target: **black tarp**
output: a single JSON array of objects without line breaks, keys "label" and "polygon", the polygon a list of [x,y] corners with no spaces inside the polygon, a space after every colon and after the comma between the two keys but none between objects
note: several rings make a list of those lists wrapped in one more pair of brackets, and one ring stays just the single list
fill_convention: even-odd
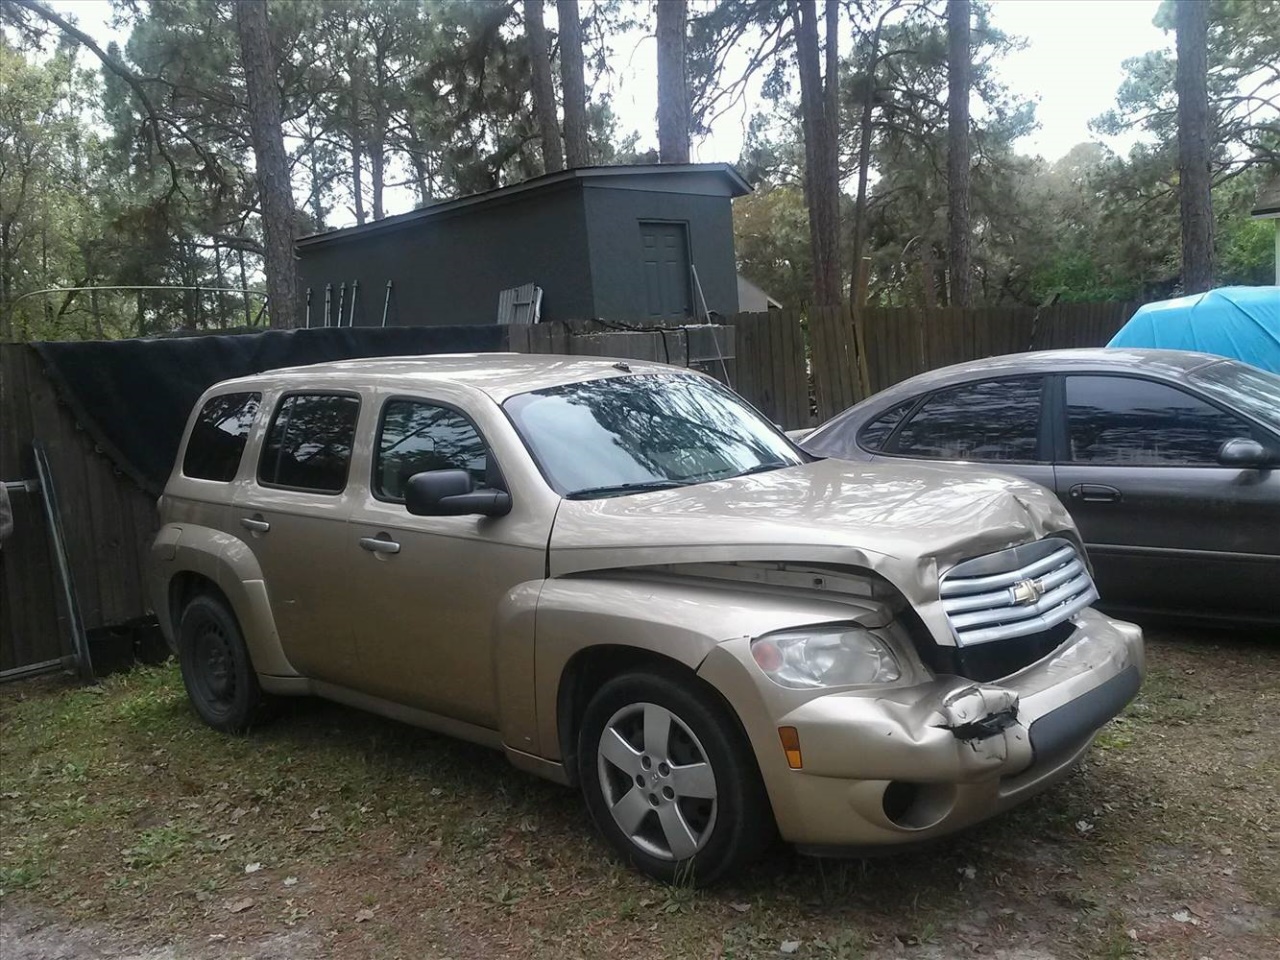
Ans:
[{"label": "black tarp", "polygon": [[470,352],[495,352],[507,348],[507,329],[501,326],[472,325],[468,326],[375,328],[336,328],[111,341],[40,342],[33,344],[45,363],[49,377],[83,427],[119,469],[157,496],[167,481],[190,411],[204,390],[220,381],[278,368],[354,358]]}]

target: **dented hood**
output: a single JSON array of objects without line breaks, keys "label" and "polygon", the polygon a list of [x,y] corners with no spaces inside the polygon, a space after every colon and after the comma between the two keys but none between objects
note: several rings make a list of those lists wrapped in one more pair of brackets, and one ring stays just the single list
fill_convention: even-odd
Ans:
[{"label": "dented hood", "polygon": [[1075,530],[1067,511],[1050,491],[1024,480],[970,468],[825,460],[755,475],[661,491],[594,500],[561,502],[550,541],[550,573],[554,576],[647,565],[745,561],[770,561],[853,566],[873,570],[893,583],[924,616],[938,601],[938,576],[959,561],[1060,532]]}]

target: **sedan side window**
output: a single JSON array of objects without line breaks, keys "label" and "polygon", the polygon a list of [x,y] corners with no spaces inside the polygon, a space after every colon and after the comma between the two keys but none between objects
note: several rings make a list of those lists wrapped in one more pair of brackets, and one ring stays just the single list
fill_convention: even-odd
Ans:
[{"label": "sedan side window", "polygon": [[934,392],[899,431],[887,452],[917,458],[995,462],[1033,462],[1037,460],[1042,381],[1041,377],[1022,377],[969,383]]},{"label": "sedan side window", "polygon": [[[897,425],[916,403],[918,396],[913,398],[888,410],[862,428],[858,435],[858,441],[865,450],[879,453]],[[841,440],[846,438],[838,437],[836,439]]]},{"label": "sedan side window", "polygon": [[284,397],[278,405],[266,438],[258,469],[258,479],[261,484],[329,494],[341,493],[346,485],[360,401],[353,396],[326,394],[292,394]]},{"label": "sedan side window", "polygon": [[1218,451],[1224,441],[1238,437],[1253,438],[1253,432],[1246,422],[1182,390],[1157,382],[1122,376],[1072,376],[1065,379],[1070,460],[1080,463],[1136,465],[1217,465]]},{"label": "sedan side window", "polygon": [[486,486],[489,459],[486,444],[469,420],[455,410],[422,401],[393,398],[385,404],[379,429],[377,454],[374,466],[374,492],[379,498],[397,501],[403,500],[405,486],[410,477],[420,472],[445,469],[462,469],[469,472],[476,486]]}]

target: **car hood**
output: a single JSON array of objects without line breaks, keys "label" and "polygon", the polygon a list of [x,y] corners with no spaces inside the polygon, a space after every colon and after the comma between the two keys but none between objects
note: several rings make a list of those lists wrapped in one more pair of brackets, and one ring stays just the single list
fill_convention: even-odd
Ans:
[{"label": "car hood", "polygon": [[755,475],[661,491],[595,500],[561,502],[550,540],[549,568],[552,577],[654,565],[747,561],[769,561],[852,566],[873,571],[893,583],[923,616],[938,605],[938,576],[962,560],[1064,531],[1077,540],[1068,512],[1051,492],[1029,481],[972,468],[825,460]]}]

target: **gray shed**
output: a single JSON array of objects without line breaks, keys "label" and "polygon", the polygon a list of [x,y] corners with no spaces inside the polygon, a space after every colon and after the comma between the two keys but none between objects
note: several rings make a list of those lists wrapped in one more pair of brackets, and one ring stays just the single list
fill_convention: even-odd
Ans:
[{"label": "gray shed", "polygon": [[535,302],[543,321],[596,318],[631,323],[702,317],[704,296],[707,310],[729,316],[739,310],[730,201],[752,190],[739,173],[728,164],[673,164],[581,168],[547,175],[488,192],[447,201],[371,223],[303,238],[296,242],[304,326],[488,324],[504,319],[526,318]]}]

